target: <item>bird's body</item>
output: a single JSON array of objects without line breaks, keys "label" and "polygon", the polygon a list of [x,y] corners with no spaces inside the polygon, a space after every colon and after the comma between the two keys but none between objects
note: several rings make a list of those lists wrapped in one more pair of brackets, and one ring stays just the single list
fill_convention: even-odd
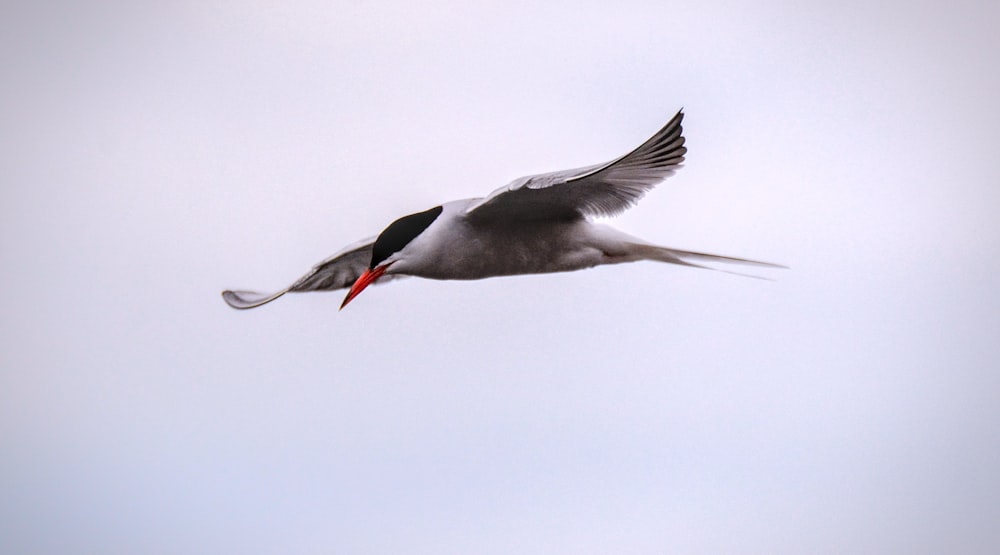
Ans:
[{"label": "bird's body", "polygon": [[488,196],[454,201],[396,220],[377,237],[357,242],[320,264],[287,289],[271,295],[244,291],[225,291],[222,296],[233,308],[251,308],[269,302],[285,293],[351,288],[342,307],[369,285],[404,275],[443,280],[471,280],[502,276],[573,271],[600,265],[649,260],[701,267],[690,259],[773,266],[767,263],[656,246],[594,221],[590,217],[615,215],[637,202],[642,195],[678,168],[686,151],[681,125],[683,114],[679,112],[666,126],[637,149],[609,163],[578,169],[520,178]]},{"label": "bird's body", "polygon": [[511,221],[507,225],[481,224],[464,216],[466,208],[483,199],[465,199],[444,204],[442,213],[429,227],[412,242],[412,248],[420,251],[421,257],[412,257],[395,262],[388,272],[432,279],[448,280],[452,279],[471,280],[510,275],[544,273],[577,270],[611,262],[609,256],[622,255],[622,241],[626,236],[607,226],[596,224],[584,219]]}]

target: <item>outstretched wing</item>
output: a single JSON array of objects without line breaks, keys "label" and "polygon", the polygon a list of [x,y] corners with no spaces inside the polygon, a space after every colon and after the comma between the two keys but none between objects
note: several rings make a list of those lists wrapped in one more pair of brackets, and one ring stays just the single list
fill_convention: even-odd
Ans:
[{"label": "outstretched wing", "polygon": [[683,112],[679,111],[661,130],[633,151],[611,162],[588,167],[523,177],[497,190],[467,209],[466,215],[470,220],[515,219],[569,219],[590,216],[598,217],[615,215],[634,205],[647,192],[663,179],[673,174],[683,161],[686,150],[682,126]]},{"label": "outstretched wing", "polygon": [[[237,309],[247,309],[257,307],[272,301],[289,292],[328,291],[350,287],[370,265],[375,236],[352,244],[315,266],[312,270],[286,289],[273,293],[263,293],[241,290],[237,291],[227,290],[222,293],[223,298],[228,305]],[[376,283],[381,283],[402,277],[397,275],[383,275]]]}]

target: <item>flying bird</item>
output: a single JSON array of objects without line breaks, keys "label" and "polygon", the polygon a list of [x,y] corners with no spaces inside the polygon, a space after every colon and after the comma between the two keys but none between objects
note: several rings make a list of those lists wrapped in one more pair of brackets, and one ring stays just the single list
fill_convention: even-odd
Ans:
[{"label": "flying bird", "polygon": [[649,260],[709,269],[698,262],[732,263],[784,268],[776,264],[658,246],[591,220],[615,215],[636,204],[650,189],[680,168],[687,150],[682,132],[683,111],[679,111],[663,128],[636,149],[610,162],[586,167],[519,178],[484,197],[453,201],[395,220],[377,236],[353,243],[319,264],[286,289],[268,294],[242,290],[222,292],[223,299],[233,308],[246,309],[261,306],[289,292],[327,291],[348,288],[341,310],[371,284],[405,276],[444,280],[470,280],[501,276],[573,271],[601,265]]}]

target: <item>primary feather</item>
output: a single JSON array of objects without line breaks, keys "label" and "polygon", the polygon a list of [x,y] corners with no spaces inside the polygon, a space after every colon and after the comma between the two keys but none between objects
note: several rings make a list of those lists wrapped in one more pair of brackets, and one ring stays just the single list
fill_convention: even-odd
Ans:
[{"label": "primary feather", "polygon": [[610,162],[586,167],[522,177],[495,191],[467,209],[467,216],[474,221],[500,218],[513,219],[570,219],[590,216],[597,217],[617,215],[635,204],[658,183],[675,172],[683,162],[686,150],[682,126],[683,112],[679,111],[668,123],[649,139],[631,152]]}]

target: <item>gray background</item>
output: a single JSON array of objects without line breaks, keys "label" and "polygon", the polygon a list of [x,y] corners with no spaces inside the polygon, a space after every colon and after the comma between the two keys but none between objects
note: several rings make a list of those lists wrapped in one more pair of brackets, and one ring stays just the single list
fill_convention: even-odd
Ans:
[{"label": "gray background", "polygon": [[[806,3],[548,3],[209,2],[7,3],[0,10],[0,127],[2,335],[0,353],[0,551],[7,553],[844,553],[995,552],[1000,546],[1000,346],[999,103],[996,32],[1000,15],[994,2]],[[457,198],[483,195],[518,176],[606,161],[641,143],[683,105],[690,152],[686,166],[614,225],[661,244],[789,264],[774,283],[653,263],[474,282],[403,281],[370,289],[339,314],[340,294],[291,295],[255,312],[233,312],[218,297],[222,288],[282,288],[342,245],[378,232],[394,218]]]}]

